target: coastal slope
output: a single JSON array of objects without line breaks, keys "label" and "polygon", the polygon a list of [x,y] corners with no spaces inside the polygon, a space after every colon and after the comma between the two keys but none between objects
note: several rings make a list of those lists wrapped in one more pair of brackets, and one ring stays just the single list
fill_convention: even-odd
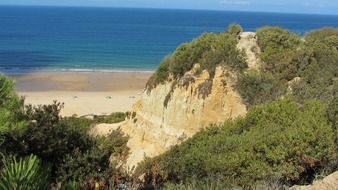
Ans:
[{"label": "coastal slope", "polygon": [[[200,70],[200,64],[196,63],[191,70],[187,71],[183,76],[176,80],[170,79],[143,93],[140,99],[134,105],[130,115],[125,122],[118,126],[110,126],[115,129],[119,127],[131,137],[127,145],[130,147],[130,155],[126,164],[129,169],[135,166],[146,157],[154,157],[164,152],[174,145],[178,144],[191,137],[202,129],[213,124],[220,124],[227,120],[233,119],[246,114],[247,110],[245,103],[234,87],[237,82],[238,73],[229,67],[222,65],[216,66],[214,75],[210,76],[209,72],[205,70],[198,74],[195,73]],[[247,56],[248,67],[247,70],[256,70],[259,66],[259,59],[253,50],[259,50],[256,39],[255,33],[249,32],[245,32],[241,34],[237,47],[241,51],[245,52]],[[209,91],[205,97],[201,92],[201,86],[205,85],[206,90]],[[106,123],[96,127],[107,127]]]}]

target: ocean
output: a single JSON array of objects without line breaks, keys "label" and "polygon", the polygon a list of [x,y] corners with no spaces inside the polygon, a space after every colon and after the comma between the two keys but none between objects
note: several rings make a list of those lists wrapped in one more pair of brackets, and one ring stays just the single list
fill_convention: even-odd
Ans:
[{"label": "ocean", "polygon": [[326,26],[338,27],[338,16],[322,15],[289,14],[267,13],[182,10],[146,9],[118,8],[35,7],[13,6],[0,6],[0,72],[7,73],[20,73],[44,70],[101,71],[151,71],[155,69],[163,57],[173,52],[178,45],[191,40],[204,32],[223,32],[230,23],[240,23],[245,31],[255,31],[257,27],[268,25],[280,26],[302,35],[310,30]]}]

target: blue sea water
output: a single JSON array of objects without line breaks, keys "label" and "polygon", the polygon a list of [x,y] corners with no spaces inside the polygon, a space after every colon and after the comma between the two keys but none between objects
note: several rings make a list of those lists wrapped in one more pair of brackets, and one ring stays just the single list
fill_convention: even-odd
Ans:
[{"label": "blue sea water", "polygon": [[0,72],[10,73],[17,72],[28,72],[38,70],[154,70],[162,58],[170,53],[181,43],[189,41],[204,32],[223,32],[229,23],[240,23],[246,31],[254,31],[258,27],[266,25],[277,25],[301,34],[317,28],[327,26],[338,27],[338,16],[264,13],[181,10],[139,9],[115,8],[86,8],[64,7],[36,7],[0,6]]}]

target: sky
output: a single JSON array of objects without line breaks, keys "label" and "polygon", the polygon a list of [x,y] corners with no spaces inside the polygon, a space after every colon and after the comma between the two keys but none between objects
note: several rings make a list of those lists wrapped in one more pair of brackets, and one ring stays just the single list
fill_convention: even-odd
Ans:
[{"label": "sky", "polygon": [[244,11],[269,12],[303,13],[316,14],[334,14],[338,15],[338,0],[0,0],[0,5],[33,5],[56,6],[85,6],[120,7],[152,8],[186,9],[196,9],[219,10]]}]

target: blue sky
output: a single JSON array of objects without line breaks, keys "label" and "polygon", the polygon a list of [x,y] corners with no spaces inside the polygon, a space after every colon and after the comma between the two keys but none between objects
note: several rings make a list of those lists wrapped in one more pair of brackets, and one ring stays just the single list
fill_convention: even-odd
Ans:
[{"label": "blue sky", "polygon": [[0,4],[5,5],[43,5],[54,6],[52,5],[61,6],[93,6],[116,7],[129,7],[152,8],[169,8],[192,9],[202,9],[225,10],[252,11],[284,12],[301,13],[333,14],[338,14],[338,0],[0,0]]}]

